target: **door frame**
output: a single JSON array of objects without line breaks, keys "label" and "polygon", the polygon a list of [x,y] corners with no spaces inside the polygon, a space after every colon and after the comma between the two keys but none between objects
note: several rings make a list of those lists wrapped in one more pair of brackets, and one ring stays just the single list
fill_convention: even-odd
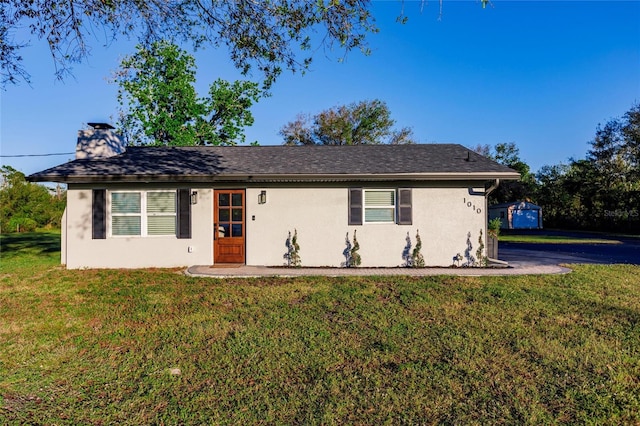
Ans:
[{"label": "door frame", "polygon": [[[219,189],[213,189],[213,212],[212,216],[213,230],[213,264],[237,263],[246,264],[246,188],[221,188]],[[229,221],[224,223],[229,225],[229,232],[232,236],[220,236],[221,228],[220,230],[219,211],[221,206],[219,206],[219,193],[226,193],[230,194],[229,201]],[[232,194],[242,194],[242,216],[241,221],[234,221],[232,218],[233,200]],[[233,225],[241,224],[241,236],[237,237],[233,236],[234,229]],[[236,252],[239,248],[240,253],[222,253],[221,248],[225,247]],[[230,244],[221,244],[221,241],[225,241]],[[228,206],[222,206],[224,209]],[[223,228],[222,232],[225,232]]]}]

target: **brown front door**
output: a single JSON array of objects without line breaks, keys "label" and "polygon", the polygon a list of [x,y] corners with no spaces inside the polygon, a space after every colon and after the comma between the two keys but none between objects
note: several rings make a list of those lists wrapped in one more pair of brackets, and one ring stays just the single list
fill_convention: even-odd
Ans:
[{"label": "brown front door", "polygon": [[245,263],[245,190],[216,190],[214,198],[214,263]]}]

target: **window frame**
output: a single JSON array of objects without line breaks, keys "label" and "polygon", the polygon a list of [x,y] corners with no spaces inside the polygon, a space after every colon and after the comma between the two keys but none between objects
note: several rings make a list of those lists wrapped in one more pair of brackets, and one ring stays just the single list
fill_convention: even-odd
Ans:
[{"label": "window frame", "polygon": [[[362,224],[397,224],[397,206],[398,202],[396,189],[388,188],[362,188]],[[366,200],[368,192],[384,192],[392,194],[393,201],[393,205],[375,206],[367,205]],[[377,221],[367,220],[367,211],[372,209],[379,210],[392,210],[391,220],[382,221],[376,220]]]},{"label": "window frame", "polygon": [[[109,238],[155,238],[178,237],[179,229],[178,216],[179,218],[178,194],[176,190],[156,189],[158,190],[114,190],[108,191],[107,209],[107,234]],[[126,193],[140,194],[140,211],[135,213],[113,213],[113,194]],[[148,193],[170,193],[174,194],[174,209],[173,213],[157,212],[148,212]],[[140,217],[140,234],[118,235],[113,233],[113,217]],[[149,217],[174,217],[174,226],[173,233],[163,234],[149,234],[148,224],[149,225]]]},{"label": "window frame", "polygon": [[[146,225],[145,230],[148,237],[169,236],[176,236],[178,229],[177,221],[178,209],[178,199],[176,191],[164,190],[147,190],[145,193],[145,210],[144,208],[145,213]],[[173,194],[173,212],[148,212],[149,202],[149,194],[153,193],[158,193]],[[149,234],[149,217],[173,217],[173,234]]]},{"label": "window frame", "polygon": [[[361,226],[367,224],[388,224],[393,223],[397,225],[404,226],[413,224],[413,191],[411,187],[386,188],[376,187],[369,188],[355,187],[348,187],[348,204],[347,221],[349,226]],[[365,221],[365,191],[390,191],[395,193],[394,198],[394,216],[392,221]],[[388,208],[391,206],[370,206],[366,208]]]}]

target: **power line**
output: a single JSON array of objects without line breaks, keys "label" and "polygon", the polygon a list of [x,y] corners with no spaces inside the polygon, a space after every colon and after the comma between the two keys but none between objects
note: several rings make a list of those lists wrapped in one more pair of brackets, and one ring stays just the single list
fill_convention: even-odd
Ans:
[{"label": "power line", "polygon": [[72,153],[57,153],[37,154],[26,154],[8,155],[4,155],[0,154],[1,159],[2,158],[8,158],[29,157],[38,157],[55,156],[68,155],[72,155],[76,153],[74,152],[70,152]]}]

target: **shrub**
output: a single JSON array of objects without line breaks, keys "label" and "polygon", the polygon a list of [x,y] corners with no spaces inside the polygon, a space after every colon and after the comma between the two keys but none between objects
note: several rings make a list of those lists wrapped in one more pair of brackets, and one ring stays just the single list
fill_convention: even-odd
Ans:
[{"label": "shrub", "polygon": [[412,262],[411,266],[416,268],[425,266],[425,261],[423,256],[420,251],[422,247],[421,239],[418,230],[416,236],[416,245],[412,252],[411,258]]},{"label": "shrub", "polygon": [[496,217],[488,222],[488,237],[498,239],[500,233],[501,225],[501,219]]},{"label": "shrub", "polygon": [[350,255],[348,263],[348,267],[356,267],[361,265],[361,257],[358,251],[360,247],[356,236],[356,230],[354,230],[353,241],[353,245],[350,252]]}]

